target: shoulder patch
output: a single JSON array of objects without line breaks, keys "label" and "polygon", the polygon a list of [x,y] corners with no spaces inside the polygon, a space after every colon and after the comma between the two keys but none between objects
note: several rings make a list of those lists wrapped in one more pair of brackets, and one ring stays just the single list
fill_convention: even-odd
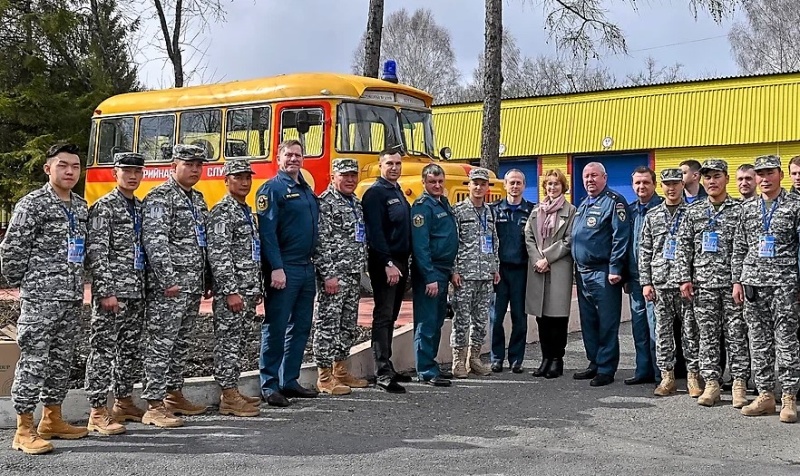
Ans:
[{"label": "shoulder patch", "polygon": [[263,212],[267,210],[269,206],[269,200],[267,196],[268,195],[259,195],[257,199],[256,206],[258,212]]},{"label": "shoulder patch", "polygon": [[104,225],[105,227],[105,220],[102,216],[98,215],[96,215],[92,218],[91,225],[93,230],[100,230]]},{"label": "shoulder patch", "polygon": [[18,226],[24,225],[27,220],[27,212],[23,209],[17,210],[12,214],[11,224]]},{"label": "shoulder patch", "polygon": [[615,205],[616,213],[619,219],[624,222],[626,220],[627,216],[627,211],[626,207],[623,203],[619,202]]},{"label": "shoulder patch", "polygon": [[213,229],[216,234],[225,234],[226,232],[226,224],[224,221],[220,221],[216,223],[215,224]]},{"label": "shoulder patch", "polygon": [[413,218],[413,225],[416,227],[422,227],[424,224],[424,218],[422,214],[415,214]]},{"label": "shoulder patch", "polygon": [[147,216],[152,219],[160,219],[164,214],[164,207],[160,204],[155,204],[147,208]]}]

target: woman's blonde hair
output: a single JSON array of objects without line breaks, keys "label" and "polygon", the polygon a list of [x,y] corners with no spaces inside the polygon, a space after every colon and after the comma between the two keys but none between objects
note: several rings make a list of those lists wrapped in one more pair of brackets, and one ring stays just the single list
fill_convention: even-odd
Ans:
[{"label": "woman's blonde hair", "polygon": [[546,190],[547,181],[548,177],[555,177],[559,181],[562,186],[562,193],[567,193],[569,188],[567,179],[564,173],[560,169],[556,168],[545,171],[543,175],[542,185],[541,183],[542,188]]}]

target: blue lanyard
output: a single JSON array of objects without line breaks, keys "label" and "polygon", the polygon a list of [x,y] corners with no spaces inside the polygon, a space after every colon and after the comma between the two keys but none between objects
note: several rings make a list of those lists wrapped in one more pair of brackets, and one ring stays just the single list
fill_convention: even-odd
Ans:
[{"label": "blue lanyard", "polygon": [[777,196],[775,201],[772,203],[769,215],[767,215],[765,200],[761,197],[760,206],[762,214],[762,222],[763,230],[765,234],[769,234],[770,227],[773,216],[776,209],[777,209],[778,203]]},{"label": "blue lanyard", "polygon": [[357,211],[357,207],[356,207],[354,198],[351,196],[346,196],[342,195],[345,199],[352,211],[354,215],[356,223],[362,223],[362,220],[361,220]]},{"label": "blue lanyard", "polygon": [[487,208],[486,210],[487,205],[485,204],[484,203],[483,209],[483,213],[481,214],[478,213],[477,208],[473,207],[473,209],[476,215],[477,216],[483,232],[486,233],[487,231],[488,225]]},{"label": "blue lanyard", "polygon": [[672,222],[669,232],[671,236],[675,235],[679,227],[682,217],[683,213],[682,209],[678,210],[674,217],[670,216],[668,209],[665,209],[665,218],[667,223]]},{"label": "blue lanyard", "polygon": [[717,219],[724,210],[724,202],[721,206],[719,211],[714,214],[712,219],[712,213],[711,209],[713,208],[713,206],[709,201],[709,204],[712,208],[707,208],[707,215],[709,219],[708,224],[708,226],[711,230],[715,229],[715,224],[716,226]]},{"label": "blue lanyard", "polygon": [[245,220],[249,224],[251,233],[252,236],[255,237],[255,228],[254,226],[252,214],[249,207],[246,205],[240,205],[242,212],[244,216]]},{"label": "blue lanyard", "polygon": [[71,237],[76,235],[76,224],[75,217],[74,213],[71,208],[64,206],[63,202],[59,202],[59,205],[64,212],[68,219],[69,223],[69,229],[70,231],[69,236]]},{"label": "blue lanyard", "polygon": [[140,236],[141,230],[141,225],[142,221],[141,218],[140,213],[138,213],[135,207],[135,201],[129,201],[126,199],[127,204],[126,206],[127,210],[133,221],[135,236],[136,241],[138,242]]},{"label": "blue lanyard", "polygon": [[187,203],[189,207],[193,217],[196,225],[201,225],[201,223],[199,223],[198,214],[195,206],[192,200],[187,196],[186,199]]}]

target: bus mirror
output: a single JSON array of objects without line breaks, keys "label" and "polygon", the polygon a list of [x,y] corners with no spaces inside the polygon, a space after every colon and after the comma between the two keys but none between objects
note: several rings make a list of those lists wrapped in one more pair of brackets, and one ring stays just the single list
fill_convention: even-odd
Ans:
[{"label": "bus mirror", "polygon": [[440,151],[440,157],[446,160],[450,159],[452,155],[452,150],[448,147],[443,147]]},{"label": "bus mirror", "polygon": [[308,114],[306,111],[300,111],[296,113],[295,123],[296,121],[296,127],[297,131],[301,134],[305,134],[309,132],[311,124],[310,125]]}]

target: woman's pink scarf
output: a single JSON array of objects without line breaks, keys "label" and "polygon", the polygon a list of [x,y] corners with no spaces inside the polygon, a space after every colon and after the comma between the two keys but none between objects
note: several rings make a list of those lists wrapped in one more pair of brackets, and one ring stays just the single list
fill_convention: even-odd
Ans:
[{"label": "woman's pink scarf", "polygon": [[546,201],[539,204],[537,218],[538,231],[543,240],[545,240],[551,236],[555,229],[557,221],[557,213],[562,207],[565,201],[565,197],[563,194],[555,199],[549,199]]}]

